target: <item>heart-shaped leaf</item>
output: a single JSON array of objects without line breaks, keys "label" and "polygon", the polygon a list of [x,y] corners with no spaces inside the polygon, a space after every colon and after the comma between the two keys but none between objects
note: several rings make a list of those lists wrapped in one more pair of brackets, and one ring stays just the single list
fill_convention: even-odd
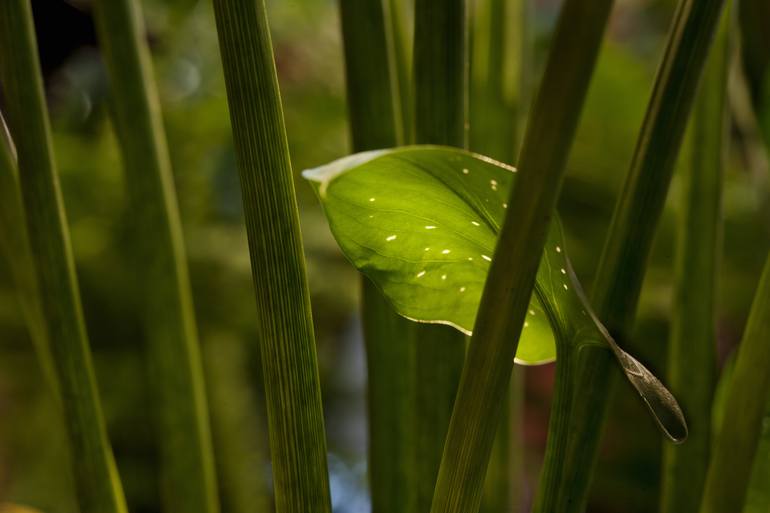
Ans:
[{"label": "heart-shaped leaf", "polygon": [[[435,146],[413,146],[355,154],[302,173],[315,187],[334,235],[348,259],[381,289],[398,313],[415,321],[448,324],[468,334],[472,331],[486,278],[516,172],[514,168],[480,155],[454,148]],[[638,391],[667,435],[678,442],[687,435],[682,413],[672,396],[658,380],[637,361],[618,347],[592,312],[567,259],[559,218],[552,223],[537,275],[535,288],[517,350],[516,361],[522,364],[541,364],[555,360],[558,343],[566,351],[585,344],[600,344],[612,350],[628,378]]]}]

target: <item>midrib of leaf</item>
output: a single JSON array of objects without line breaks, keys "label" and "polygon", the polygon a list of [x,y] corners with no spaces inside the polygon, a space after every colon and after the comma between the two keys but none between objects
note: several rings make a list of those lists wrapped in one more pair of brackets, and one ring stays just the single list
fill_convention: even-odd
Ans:
[{"label": "midrib of leaf", "polygon": [[257,322],[266,398],[276,509],[279,513],[331,512],[331,505],[326,456],[326,443],[312,318],[290,159],[264,0],[214,0],[214,6],[237,161],[241,184],[257,306]]},{"label": "midrib of leaf", "polygon": [[132,227],[135,270],[142,292],[142,311],[147,329],[147,354],[156,400],[154,407],[157,420],[158,441],[161,457],[161,487],[165,510],[169,512],[217,513],[219,509],[207,404],[203,380],[203,373],[181,226],[167,145],[162,126],[160,103],[152,72],[149,51],[146,44],[140,10],[136,0],[98,0],[94,5],[101,52],[109,73],[114,124],[121,147],[133,217]]},{"label": "midrib of leaf", "polygon": [[739,347],[734,369],[728,385],[722,422],[717,431],[711,460],[708,470],[700,513],[726,513],[742,510],[758,445],[770,393],[770,375],[767,371],[770,366],[770,314],[770,258],[769,254],[756,292],[747,324]]},{"label": "midrib of leaf", "polygon": [[[696,88],[724,0],[681,0],[670,33],[663,61],[656,78],[651,98],[628,175],[617,203],[598,269],[592,297],[597,315],[621,342],[625,342],[632,324],[652,240],[661,213]],[[611,354],[589,348],[582,359],[575,386],[582,398],[575,408],[569,449],[565,459],[564,480],[556,492],[569,507],[563,512],[582,511],[585,507],[589,486],[614,375],[611,371]]]},{"label": "midrib of leaf", "polygon": [[126,505],[103,419],[83,316],[64,208],[52,148],[49,123],[44,98],[31,10],[28,0],[7,0],[0,3],[0,77],[7,102],[9,125],[17,146],[20,172],[19,178],[27,230],[43,313],[49,337],[69,440],[78,499],[81,511],[85,513],[125,513]]},{"label": "midrib of leaf", "polygon": [[[414,344],[409,335],[411,322],[397,314],[369,279],[361,277],[361,301],[368,376],[367,386],[369,433],[369,478],[373,513],[414,512],[414,467],[412,433],[414,413]],[[405,139],[400,128],[404,125],[400,82],[408,78],[404,76],[405,66],[397,60],[402,57],[403,34],[397,33],[401,19],[399,12],[391,12],[398,2],[378,0],[340,0],[339,4],[344,46],[349,124],[354,152],[397,146]]]},{"label": "midrib of leaf", "polygon": [[556,201],[567,157],[593,69],[612,1],[598,1],[587,5],[579,0],[567,0],[562,9],[545,73],[527,129],[519,162],[519,181],[511,193],[502,230],[486,283],[472,339],[464,367],[445,447],[431,513],[473,512],[478,510],[484,478],[494,437],[500,418],[499,405],[510,382],[513,360],[535,280],[535,276],[548,232],[548,223]]},{"label": "midrib of leaf", "polygon": [[[414,18],[413,78],[414,84],[414,139],[416,143],[442,144],[460,147],[466,147],[467,93],[467,6],[465,0],[416,0]],[[465,336],[447,326],[415,324],[410,327],[410,337],[414,343],[415,361],[413,434],[416,496],[415,512],[429,511],[433,497],[446,436],[465,354]]]},{"label": "midrib of leaf", "polygon": [[707,468],[711,444],[711,408],[716,382],[716,347],[715,324],[717,281],[722,239],[721,196],[727,137],[727,80],[731,50],[731,22],[730,9],[725,9],[715,44],[708,58],[695,103],[689,130],[688,150],[682,172],[684,191],[682,202],[684,209],[679,221],[675,302],[669,345],[668,368],[669,385],[680,400],[688,418],[690,433],[687,443],[681,446],[664,445],[664,455],[661,509],[662,513],[674,513],[697,510],[700,504]]}]

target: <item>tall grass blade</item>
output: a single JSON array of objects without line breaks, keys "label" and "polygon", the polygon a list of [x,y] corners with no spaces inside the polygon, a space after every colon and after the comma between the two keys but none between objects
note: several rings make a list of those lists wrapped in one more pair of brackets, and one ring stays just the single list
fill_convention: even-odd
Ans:
[{"label": "tall grass blade", "polygon": [[687,160],[683,167],[684,194],[682,198],[683,212],[679,220],[676,293],[669,346],[668,369],[669,384],[681,402],[688,420],[690,433],[686,444],[675,446],[668,444],[664,445],[664,458],[661,511],[667,513],[697,510],[700,503],[711,446],[711,408],[716,382],[716,337],[715,328],[718,266],[720,262],[722,236],[721,199],[727,140],[727,81],[731,51],[731,18],[729,9],[725,9],[716,41],[707,61],[693,110],[689,133]]},{"label": "tall grass blade", "polygon": [[511,193],[501,233],[484,290],[452,417],[432,507],[432,513],[471,512],[478,511],[482,487],[493,441],[500,419],[499,405],[510,382],[514,356],[526,313],[549,223],[559,190],[566,161],[600,45],[612,2],[604,0],[587,4],[576,0],[567,0],[562,9],[545,73],[527,129],[519,162],[520,180]]},{"label": "tall grass blade", "polygon": [[219,509],[208,412],[200,353],[181,226],[166,139],[163,131],[159,99],[152,72],[149,51],[145,41],[140,9],[136,0],[99,0],[94,4],[101,51],[109,74],[115,128],[120,143],[133,215],[133,247],[135,251],[137,279],[142,291],[142,305],[148,341],[147,354],[156,397],[156,410],[161,460],[161,486],[165,510],[193,513],[217,513]]},{"label": "tall grass blade", "polygon": [[40,300],[38,284],[33,265],[32,251],[26,229],[26,222],[18,180],[17,157],[15,149],[1,112],[0,114],[0,252],[8,266],[19,301],[22,313],[45,378],[53,393],[60,399],[54,363],[52,357]]},{"label": "tall grass blade", "polygon": [[264,0],[215,0],[214,6],[242,192],[257,305],[257,316],[266,400],[276,508],[278,512],[331,512],[331,507],[326,458],[326,444],[312,318],[290,159]]},{"label": "tall grass blade", "polygon": [[713,454],[708,470],[700,513],[706,513],[742,511],[750,477],[760,438],[770,392],[770,346],[767,342],[770,336],[770,255],[766,262],[751,309],[749,317],[738,351],[734,369],[726,393],[723,418],[716,434]]},{"label": "tall grass blade", "polygon": [[[467,6],[465,0],[416,0],[415,7],[413,62],[414,102],[414,139],[416,143],[442,144],[464,148],[467,143],[467,44]],[[446,326],[415,325],[410,329],[415,345],[416,384],[414,439],[416,475],[416,511],[423,512],[429,509],[433,496],[440,463],[465,353],[465,336]]]},{"label": "tall grass blade", "polygon": [[[410,335],[410,321],[396,314],[372,282],[364,277],[362,281],[362,312],[368,374],[369,454],[368,460],[372,507],[373,513],[410,512],[414,506],[413,473],[414,469],[412,433],[414,386],[414,347]],[[345,55],[347,94],[350,130],[354,152],[397,146],[404,141],[401,99],[404,64],[399,60],[404,49],[395,46],[402,43],[403,34],[397,33],[397,13],[387,11],[397,3],[380,0],[339,0]]]},{"label": "tall grass blade", "polygon": [[[723,0],[681,0],[670,32],[664,57],[656,78],[652,95],[624,187],[617,203],[598,269],[592,297],[598,316],[621,344],[625,344],[632,323],[655,230],[663,205],[707,53],[715,33]],[[570,507],[568,511],[580,511],[584,509],[613,378],[610,368],[611,355],[606,352],[588,349],[582,359],[575,386],[581,396],[571,423],[570,443],[563,471],[565,477],[558,493]]]},{"label": "tall grass blade", "polygon": [[124,513],[126,509],[123,493],[104,424],[84,321],[66,220],[52,147],[49,122],[45,105],[31,10],[28,0],[7,0],[0,3],[0,77],[7,102],[9,127],[17,145],[20,185],[27,229],[47,332],[49,337],[71,450],[77,494],[81,510],[86,513]]}]

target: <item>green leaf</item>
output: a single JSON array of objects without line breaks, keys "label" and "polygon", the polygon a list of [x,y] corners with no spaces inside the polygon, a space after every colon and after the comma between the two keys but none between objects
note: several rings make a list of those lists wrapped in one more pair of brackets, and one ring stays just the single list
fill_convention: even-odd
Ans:
[{"label": "green leaf", "polygon": [[[302,174],[313,184],[321,200],[332,231],[344,253],[356,267],[376,284],[401,315],[420,322],[447,324],[471,335],[483,288],[516,172],[514,168],[480,155],[454,148],[435,146],[412,146],[390,150],[379,150],[355,154]],[[516,355],[516,362],[524,364],[538,364],[554,361],[557,345],[603,345],[612,351],[629,380],[643,398],[665,433],[675,441],[684,440],[687,432],[684,418],[674,398],[646,368],[620,348],[592,312],[568,260],[560,223],[556,220],[551,226],[537,275],[535,289]]]}]

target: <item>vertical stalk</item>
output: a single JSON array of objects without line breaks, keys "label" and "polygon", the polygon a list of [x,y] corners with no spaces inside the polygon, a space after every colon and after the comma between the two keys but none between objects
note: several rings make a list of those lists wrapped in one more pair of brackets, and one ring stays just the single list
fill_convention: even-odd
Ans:
[{"label": "vertical stalk", "polygon": [[[672,173],[710,43],[715,33],[723,0],[680,0],[670,34],[662,64],[659,69],[630,169],[616,206],[598,269],[592,297],[597,315],[621,344],[627,343],[656,226],[661,214]],[[614,375],[613,355],[603,349],[585,348],[575,386],[581,400],[576,404],[565,478],[559,492],[571,506],[569,511],[580,511],[584,509]]]},{"label": "vertical stalk", "polygon": [[[368,371],[369,449],[369,473],[373,513],[410,512],[414,506],[413,471],[411,431],[413,414],[413,342],[409,336],[411,322],[396,314],[372,282],[362,277],[362,312]],[[339,0],[344,45],[350,130],[354,152],[395,146],[403,141],[399,84],[399,76],[394,31],[388,15],[388,4],[380,0]]]},{"label": "vertical stalk", "polygon": [[385,15],[386,33],[391,41],[390,47],[391,55],[391,71],[397,82],[397,94],[400,111],[400,122],[402,126],[402,133],[401,144],[409,144],[413,139],[413,125],[414,119],[413,112],[411,71],[412,67],[412,43],[413,35],[411,29],[409,13],[405,10],[405,5],[410,3],[404,0],[385,0],[384,5]]},{"label": "vertical stalk", "polygon": [[279,513],[330,512],[331,508],[326,455],[326,443],[312,318],[290,159],[264,0],[213,0],[242,192],[257,305],[257,318],[266,398],[276,509]]},{"label": "vertical stalk", "polygon": [[[466,24],[467,8],[465,0],[416,0],[415,11],[413,69],[414,91],[414,137],[417,144],[429,143],[463,147],[467,146],[467,73]],[[415,511],[424,512],[430,508],[463,362],[465,351],[465,336],[448,326],[413,324],[411,331],[416,354],[415,413],[414,439],[417,495]]]},{"label": "vertical stalk", "polygon": [[140,10],[136,0],[98,0],[94,5],[101,50],[109,73],[115,127],[121,148],[132,209],[137,278],[142,290],[142,304],[148,340],[147,355],[157,397],[155,406],[161,458],[161,488],[166,512],[183,511],[191,513],[217,513],[219,509],[208,413],[200,353],[181,226],[167,145],[162,125],[160,102],[152,73],[149,51],[146,44]]},{"label": "vertical stalk", "polygon": [[[525,120],[525,104],[531,95],[526,78],[529,72],[528,6],[529,0],[482,0],[475,2],[473,12],[470,76],[470,149],[503,162],[514,164],[521,130]],[[523,433],[524,371],[513,374],[508,398],[503,403],[503,418],[495,440],[484,487],[481,511],[487,513],[509,512],[518,511],[523,505]]]},{"label": "vertical stalk", "polygon": [[523,127],[525,106],[530,94],[526,79],[529,51],[527,33],[529,29],[526,17],[528,0],[477,0],[473,12],[472,54],[470,80],[470,146],[472,150],[504,162],[513,164],[517,156],[519,130]]},{"label": "vertical stalk", "polygon": [[65,213],[53,154],[49,122],[45,105],[31,10],[28,0],[6,0],[0,3],[0,77],[7,100],[9,125],[17,143],[20,185],[27,229],[42,309],[46,324],[70,444],[77,494],[81,510],[86,513],[124,513],[126,509],[123,493],[104,424],[81,305]]},{"label": "vertical stalk", "polygon": [[711,442],[711,407],[716,384],[716,338],[715,333],[717,280],[722,241],[721,198],[727,136],[727,80],[731,50],[729,9],[725,10],[715,45],[708,59],[695,103],[690,127],[688,160],[683,170],[684,194],[682,203],[684,211],[680,217],[677,264],[677,281],[668,360],[669,385],[682,406],[688,421],[689,433],[687,443],[676,446],[669,444],[664,445],[664,457],[661,512],[668,513],[698,510],[708,465]]},{"label": "vertical stalk", "polygon": [[562,8],[545,72],[527,128],[519,164],[519,177],[508,201],[508,208],[484,290],[474,332],[464,366],[441,464],[431,513],[470,513],[478,511],[482,487],[494,437],[500,418],[500,404],[510,383],[513,361],[546,238],[550,217],[555,206],[566,162],[596,60],[612,2],[604,0],[587,4],[579,0],[567,0]]},{"label": "vertical stalk", "polygon": [[546,461],[543,467],[542,473],[533,511],[538,513],[543,512],[554,512],[563,511],[564,505],[560,503],[562,498],[558,493],[558,485],[561,481],[566,466],[557,462],[563,462],[566,457],[568,449],[569,434],[571,415],[576,397],[573,389],[579,354],[574,348],[565,344],[559,344],[557,348],[557,361],[553,400],[551,405],[546,453]]},{"label": "vertical stalk", "polygon": [[764,268],[752,306],[748,321],[740,344],[732,377],[728,386],[723,419],[716,435],[712,458],[708,470],[700,513],[724,513],[742,511],[762,428],[762,423],[770,396],[770,351],[770,264],[770,254]]}]

